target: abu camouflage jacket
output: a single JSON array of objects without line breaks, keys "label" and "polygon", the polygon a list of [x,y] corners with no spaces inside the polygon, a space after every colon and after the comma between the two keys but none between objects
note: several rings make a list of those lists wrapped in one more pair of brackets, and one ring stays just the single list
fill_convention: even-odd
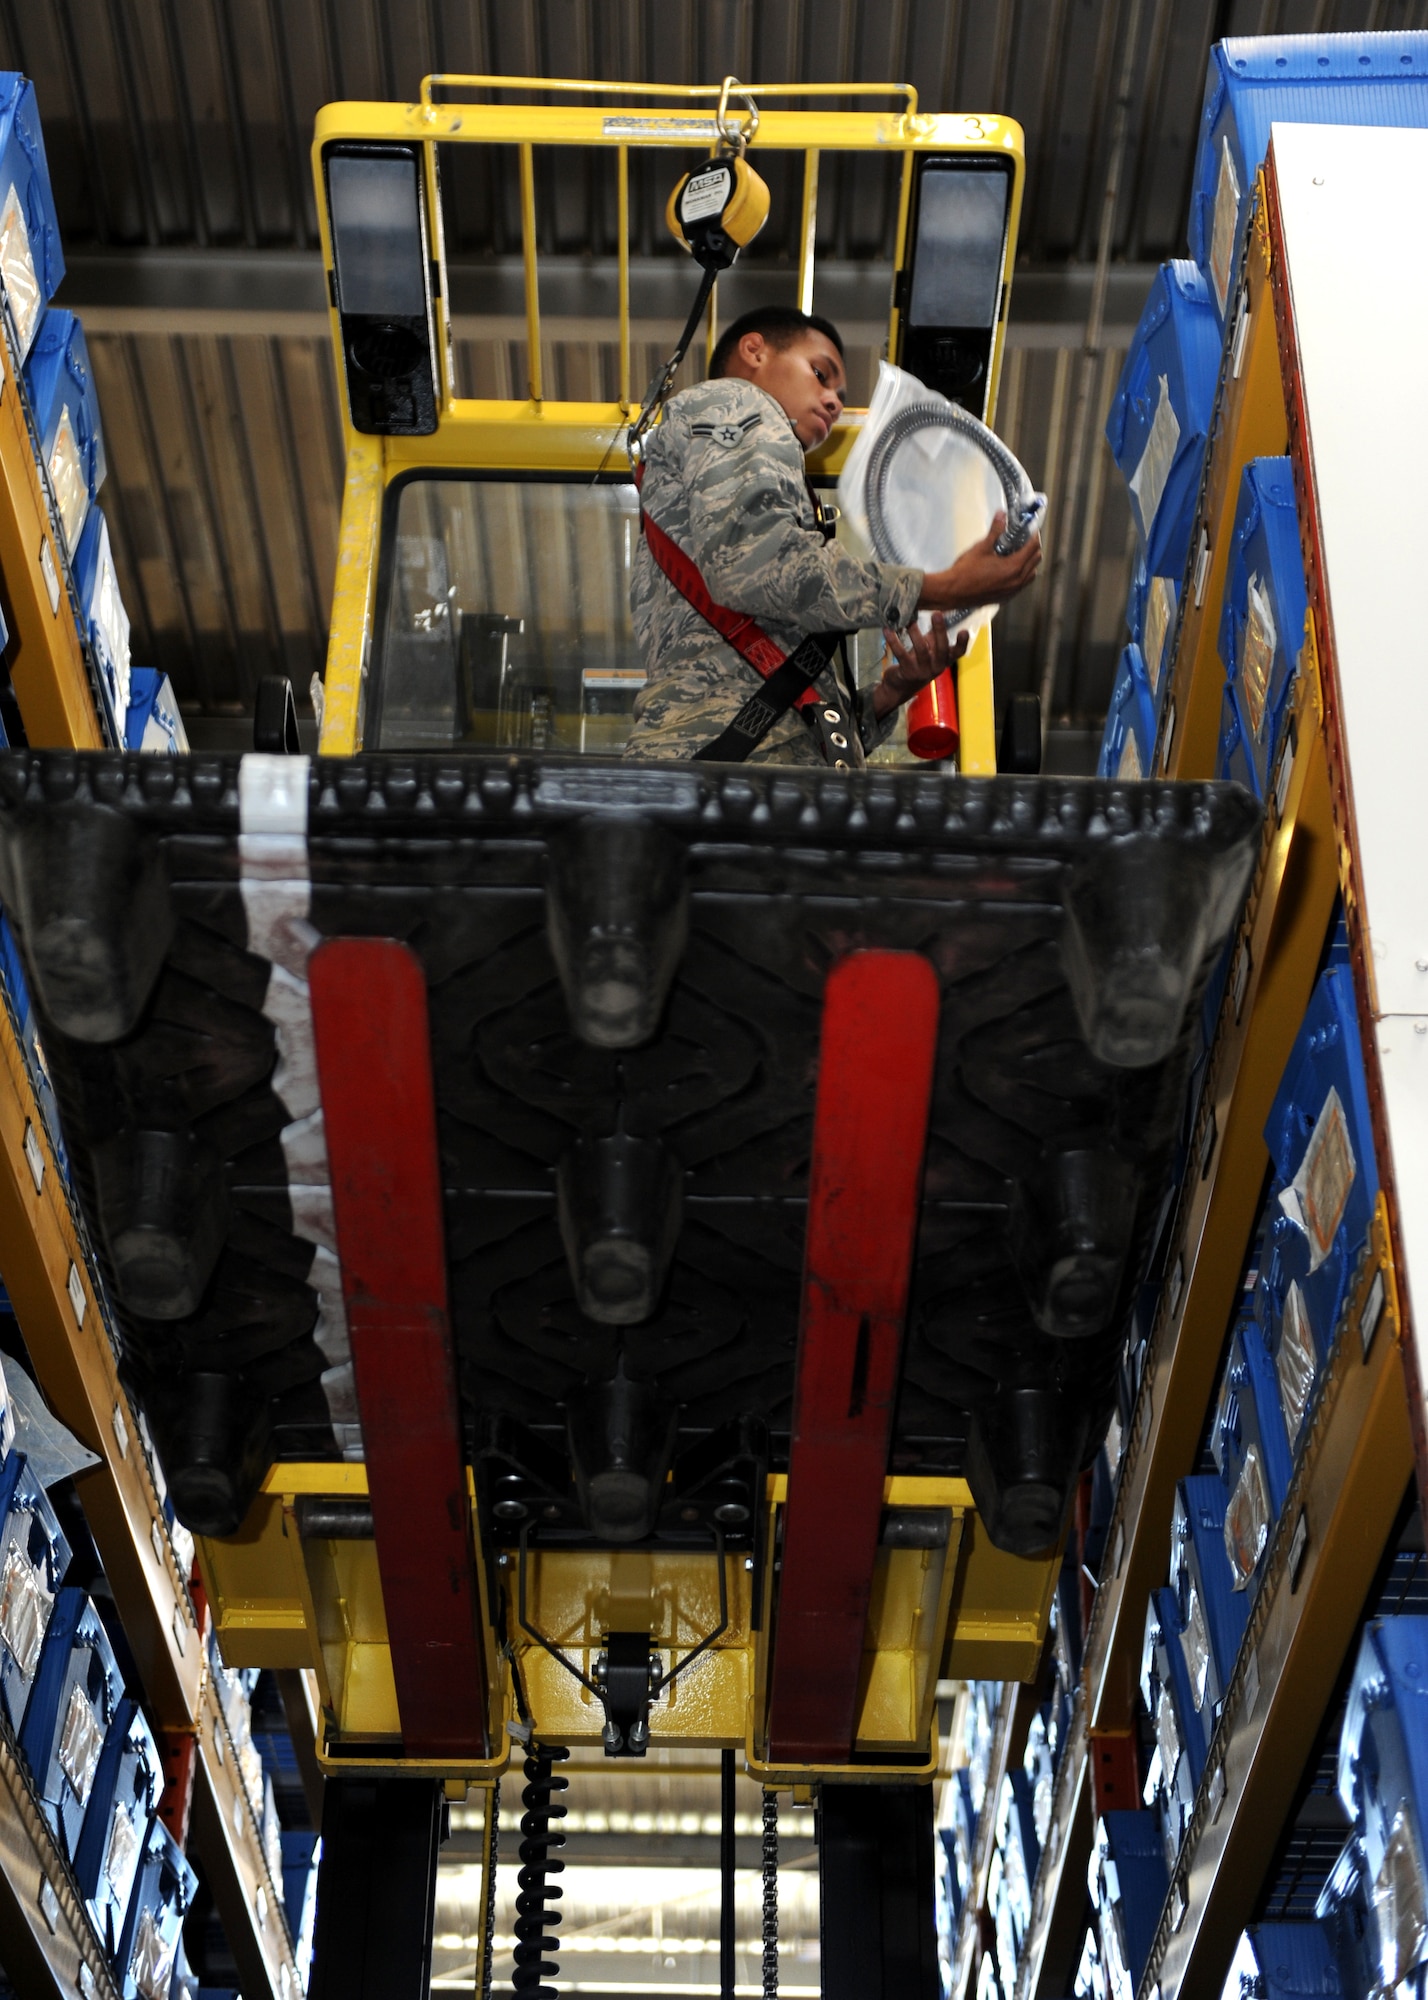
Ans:
[{"label": "abu camouflage jacket", "polygon": [[[811,633],[908,626],[924,581],[922,570],[860,561],[836,542],[824,543],[806,485],[802,448],[786,413],[770,395],[740,377],[707,381],[671,400],[659,425],[645,437],[642,503],[649,516],[692,558],[716,602],[754,617],[773,641],[790,654]],[[639,759],[689,759],[721,733],[756,686],[756,673],[712,628],[660,571],[642,537],[631,580],[631,618],[649,678],[634,707],[635,723],[624,754]],[[818,741],[793,711],[777,722],[748,760],[821,764]]]}]

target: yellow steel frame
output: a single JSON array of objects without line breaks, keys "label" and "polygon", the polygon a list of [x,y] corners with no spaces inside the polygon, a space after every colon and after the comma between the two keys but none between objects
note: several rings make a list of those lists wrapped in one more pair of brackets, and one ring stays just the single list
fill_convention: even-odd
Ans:
[{"label": "yellow steel frame", "polygon": [[[347,755],[362,748],[384,493],[396,478],[417,468],[593,473],[608,461],[631,412],[627,165],[631,145],[686,152],[715,143],[715,118],[631,110],[630,99],[673,101],[695,111],[720,97],[720,86],[682,87],[505,77],[437,75],[425,79],[415,104],[340,102],[318,112],[312,155],[323,256],[329,272],[333,263],[322,171],[323,147],[340,139],[422,144],[433,248],[442,276],[437,307],[441,402],[438,430],[427,438],[372,438],[355,433],[343,399],[347,463],[320,741],[322,755]],[[823,153],[844,151],[899,155],[902,162],[895,267],[904,264],[914,158],[933,151],[997,153],[1013,161],[1001,309],[993,345],[986,414],[995,412],[1024,181],[1024,136],[1015,121],[989,115],[931,115],[920,112],[911,85],[739,85],[761,106],[751,152],[794,151],[805,157],[795,298],[807,309],[814,295],[818,171]],[[619,400],[610,404],[556,401],[544,395],[534,165],[536,146],[613,148],[617,164]],[[441,237],[437,148],[454,142],[518,148],[529,375],[528,398],[503,401],[458,399],[451,376],[451,325]],[[971,775],[995,771],[991,645],[985,628],[958,669],[962,770]],[[851,410],[809,462],[814,474],[834,476],[841,468],[863,413]],[[903,100],[897,111],[763,109],[766,100],[789,97],[819,100],[879,97]],[[566,98],[600,96],[614,103],[471,104],[471,93],[514,90]],[[339,385],[345,380],[338,318],[332,311],[332,338]],[[894,301],[889,319],[889,352],[896,351],[898,316]],[[462,101],[437,101],[439,93],[462,93]]]},{"label": "yellow steel frame", "polygon": [[[422,1768],[401,1754],[400,1727],[374,1542],[305,1540],[297,1532],[297,1501],[302,1494],[355,1499],[368,1491],[364,1464],[275,1464],[241,1531],[231,1539],[199,1542],[200,1564],[224,1658],[233,1666],[310,1667],[316,1675],[325,1724],[317,1746],[325,1769]],[[936,1682],[948,1676],[1031,1680],[1039,1661],[1059,1558],[1007,1557],[988,1543],[963,1480],[892,1477],[884,1485],[886,1506],[946,1509],[951,1530],[945,1550],[881,1549],[870,1610],[855,1748],[893,1758],[892,1763],[830,1767],[823,1776],[931,1779],[936,1769],[933,1706]],[[718,1623],[718,1575],[713,1552],[536,1550],[529,1557],[528,1610],[533,1623],[589,1675],[606,1632],[648,1629],[668,1669]],[[744,1557],[725,1556],[728,1632],[656,1703],[652,1739],[661,1746],[743,1747],[752,1772],[769,1783],[807,1782],[806,1767],[774,1767],[762,1757],[772,1576],[757,1626]],[[576,1745],[599,1745],[603,1715],[580,1684],[520,1629],[515,1617],[515,1558],[502,1556],[507,1602],[500,1652],[482,1581],[494,1755],[490,1760],[432,1764],[431,1771],[481,1784],[499,1774],[507,1760],[506,1725],[516,1713],[508,1660],[517,1669],[539,1735]],[[769,1547],[786,1497],[786,1475],[770,1478],[766,1501]]]}]

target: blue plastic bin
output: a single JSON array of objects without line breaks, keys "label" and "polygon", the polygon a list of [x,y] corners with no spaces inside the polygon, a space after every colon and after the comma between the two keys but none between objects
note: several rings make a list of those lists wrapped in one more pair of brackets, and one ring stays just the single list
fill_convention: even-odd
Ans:
[{"label": "blue plastic bin", "polygon": [[41,452],[53,486],[69,553],[74,556],[89,508],[104,480],[106,467],[97,395],[83,329],[74,313],[54,307],[47,312],[36,333],[24,369],[25,383],[41,442]]},{"label": "blue plastic bin", "polygon": [[149,1994],[167,1992],[177,1961],[183,1921],[194,1899],[197,1878],[162,1819],[154,1816],[145,1839],[116,1964],[122,2000],[146,2000]]},{"label": "blue plastic bin", "polygon": [[159,1751],[141,1709],[127,1696],[119,1704],[101,1755],[91,1800],[74,1859],[76,1879],[104,1948],[111,1958],[117,1954],[145,1840],[162,1791],[163,1775]]},{"label": "blue plastic bin", "polygon": [[1141,1689],[1155,1729],[1157,1755],[1147,1779],[1145,1802],[1158,1813],[1167,1867],[1172,1867],[1181,1846],[1204,1766],[1206,1746],[1203,1729],[1193,1703],[1175,1595],[1169,1588],[1153,1591],[1148,1608],[1142,1656]]},{"label": "blue plastic bin", "polygon": [[1225,1548],[1235,1590],[1246,1590],[1258,1575],[1286,1499],[1292,1465],[1275,1367],[1258,1323],[1251,1314],[1242,1314],[1234,1328],[1211,1433],[1211,1449],[1227,1495]]},{"label": "blue plastic bin", "polygon": [[96,505],[90,509],[73,561],[76,589],[116,738],[122,744],[126,727],[130,692],[130,622],[123,604],[103,509]]},{"label": "blue plastic bin", "polygon": [[1112,2000],[1126,2000],[1126,1975],[1131,1997],[1139,1989],[1169,1887],[1158,1819],[1151,1811],[1121,1810],[1106,1813],[1098,1820],[1088,1876],[1089,1890],[1098,1915],[1100,1954]]},{"label": "blue plastic bin", "polygon": [[1280,1240],[1284,1283],[1298,1283],[1319,1350],[1326,1354],[1372,1221],[1378,1186],[1364,1064],[1352,977],[1348,966],[1331,964],[1318,979],[1264,1130],[1281,1184],[1280,1205],[1293,1226]]},{"label": "blue plastic bin", "polygon": [[1287,458],[1264,458],[1245,466],[1238,496],[1219,637],[1219,654],[1235,690],[1238,716],[1246,738],[1245,753],[1255,767],[1258,795],[1263,798],[1277,768],[1277,754],[1304,635],[1307,594],[1291,465]]},{"label": "blue plastic bin", "polygon": [[0,282],[18,338],[21,362],[27,356],[45,309],[65,274],[58,220],[49,176],[34,85],[20,73],[0,71]]},{"label": "blue plastic bin", "polygon": [[129,703],[123,736],[126,749],[158,754],[187,755],[190,748],[168,675],[152,668],[132,667],[130,673]]},{"label": "blue plastic bin", "polygon": [[31,1086],[61,1172],[68,1178],[69,1168],[60,1121],[58,1102],[48,1069],[36,1015],[31,999],[17,938],[7,916],[0,910],[0,981],[12,1011],[16,1033],[22,1049]]},{"label": "blue plastic bin", "polygon": [[1097,777],[1135,782],[1150,775],[1154,758],[1157,719],[1155,703],[1140,648],[1133,642],[1123,650],[1111,696],[1097,768]]},{"label": "blue plastic bin", "polygon": [[1172,1526],[1171,1579],[1181,1626],[1181,1646],[1188,1671],[1192,1704],[1208,1746],[1248,1618],[1247,1595],[1234,1591],[1224,1535],[1228,1495],[1216,1474],[1193,1476],[1178,1483]]},{"label": "blue plastic bin", "polygon": [[1329,1941],[1337,1967],[1343,1992],[1352,2000],[1368,2000],[1379,1992],[1379,1933],[1362,1846],[1357,1837],[1352,1835],[1342,1850],[1317,1901],[1315,1914]]},{"label": "blue plastic bin", "polygon": [[1332,2000],[1344,1990],[1329,1931],[1316,1921],[1262,1923],[1250,1926],[1241,1936],[1224,1985],[1222,2000],[1243,2000],[1243,1995],[1254,1994],[1257,2000]]},{"label": "blue plastic bin", "polygon": [[1105,433],[1113,456],[1130,489],[1132,514],[1140,535],[1148,575],[1182,578],[1189,548],[1220,363],[1221,329],[1202,277],[1192,262],[1177,260],[1160,267],[1132,341],[1111,406]]},{"label": "blue plastic bin", "polygon": [[40,1794],[42,1807],[67,1858],[75,1860],[88,1808],[95,1791],[104,1746],[123,1699],[123,1682],[98,1612],[84,1590],[69,1586],[60,1591],[46,1634],[40,1665],[19,1738]]},{"label": "blue plastic bin", "polygon": [[1257,171],[1266,159],[1272,121],[1334,125],[1428,126],[1428,33],[1404,32],[1269,36],[1227,39],[1211,49],[1192,183],[1189,236],[1192,257],[1204,272],[1213,306],[1222,322],[1237,284],[1242,243]]},{"label": "blue plastic bin", "polygon": [[20,1732],[43,1657],[44,1640],[72,1553],[44,1490],[30,1472],[24,1453],[12,1450],[0,1472],[0,1707],[13,1734]]},{"label": "blue plastic bin", "polygon": [[[1428,1901],[1428,1881],[1423,1880],[1425,1827],[1424,1812],[1428,1802],[1428,1617],[1410,1615],[1371,1620],[1364,1632],[1353,1672],[1339,1744],[1338,1787],[1343,1806],[1352,1815],[1370,1883],[1394,1882],[1398,1907]],[[1377,1938],[1379,1982],[1389,1989],[1409,1975],[1420,1961],[1399,1962],[1401,1943],[1387,1927]]]}]

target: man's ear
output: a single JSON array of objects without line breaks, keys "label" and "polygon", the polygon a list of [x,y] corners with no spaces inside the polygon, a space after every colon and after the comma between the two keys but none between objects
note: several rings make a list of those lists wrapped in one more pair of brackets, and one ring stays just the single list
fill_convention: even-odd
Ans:
[{"label": "man's ear", "polygon": [[763,364],[769,351],[767,341],[761,333],[755,330],[744,335],[738,343],[738,351],[747,366],[756,368]]}]

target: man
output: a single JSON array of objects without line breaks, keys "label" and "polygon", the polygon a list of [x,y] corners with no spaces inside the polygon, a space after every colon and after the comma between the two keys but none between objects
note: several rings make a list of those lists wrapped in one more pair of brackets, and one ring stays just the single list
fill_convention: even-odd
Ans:
[{"label": "man", "polygon": [[[891,658],[878,684],[860,694],[846,762],[856,766],[890,732],[897,709],[965,650],[965,634],[952,646],[941,614],[953,608],[1006,601],[1033,579],[1042,555],[1038,535],[1009,557],[993,553],[1005,517],[998,515],[985,539],[939,573],[858,559],[823,536],[802,456],[823,443],[844,408],[845,378],[841,337],[830,323],[785,306],[749,312],[729,326],[715,348],[708,381],[673,398],[643,447],[642,508],[661,536],[642,536],[631,584],[632,618],[648,674],[625,755],[640,759],[689,759],[718,740],[758,687],[757,673],[685,594],[690,585],[686,557],[715,607],[749,615],[784,654],[792,654],[809,635],[883,627]],[[748,761],[822,764],[829,758],[804,709],[789,708],[748,755]],[[660,566],[652,540],[683,577],[683,588]],[[830,669],[818,683],[820,698],[838,700]],[[933,612],[931,634],[915,629],[919,610]]]}]

